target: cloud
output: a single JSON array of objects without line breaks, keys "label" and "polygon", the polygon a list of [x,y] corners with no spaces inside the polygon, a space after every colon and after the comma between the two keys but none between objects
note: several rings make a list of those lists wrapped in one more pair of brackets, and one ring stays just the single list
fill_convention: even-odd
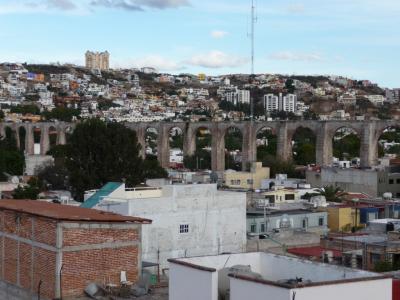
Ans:
[{"label": "cloud", "polygon": [[310,62],[321,61],[323,60],[321,55],[317,53],[296,53],[289,51],[281,51],[283,52],[278,52],[270,54],[268,57],[269,59],[276,60],[297,61],[303,61]]},{"label": "cloud", "polygon": [[162,71],[175,71],[184,69],[183,65],[173,60],[163,57],[159,55],[149,55],[144,57],[131,60],[132,61],[117,62],[115,63],[116,67],[133,67],[137,68],[146,67],[152,67]]},{"label": "cloud", "polygon": [[211,31],[210,35],[212,35],[210,36],[216,39],[220,39],[226,36],[227,34],[228,36],[228,32],[219,30],[213,30],[215,31]]},{"label": "cloud", "polygon": [[237,67],[245,64],[249,61],[245,58],[236,56],[224,53],[224,52],[214,50],[210,52],[202,54],[195,55],[190,59],[185,61],[185,63],[191,65],[204,67],[209,68]]},{"label": "cloud", "polygon": [[48,0],[44,3],[50,8],[54,8],[64,10],[73,10],[77,8],[77,7],[74,2],[73,2],[70,0]]},{"label": "cloud", "polygon": [[171,8],[176,8],[190,5],[189,0],[93,0],[89,3],[93,6],[121,9],[129,11],[142,11],[146,8],[166,9]]},{"label": "cloud", "polygon": [[296,4],[292,4],[287,7],[287,11],[290,13],[296,14],[300,14],[305,12],[305,9],[304,4],[298,3]]}]

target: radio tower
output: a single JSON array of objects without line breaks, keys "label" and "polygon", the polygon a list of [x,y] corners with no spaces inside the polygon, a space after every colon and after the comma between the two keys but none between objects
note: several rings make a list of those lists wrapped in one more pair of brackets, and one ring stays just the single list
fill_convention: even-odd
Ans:
[{"label": "radio tower", "polygon": [[[253,77],[254,73],[254,66],[255,50],[254,52],[255,44],[255,24],[257,21],[257,17],[256,17],[254,0],[252,0],[251,3],[251,31],[250,35],[251,41],[251,74]],[[250,118],[252,122],[254,118],[254,102],[252,97],[251,96],[250,103]]]}]

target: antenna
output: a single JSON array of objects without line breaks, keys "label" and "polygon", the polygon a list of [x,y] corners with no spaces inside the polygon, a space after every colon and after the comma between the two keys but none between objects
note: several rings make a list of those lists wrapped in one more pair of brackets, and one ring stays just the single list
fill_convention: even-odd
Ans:
[{"label": "antenna", "polygon": [[[254,75],[254,70],[255,50],[255,23],[257,22],[256,9],[255,5],[254,0],[252,0],[251,3],[251,35],[250,33],[251,41],[251,75]],[[254,104],[253,97],[251,97],[250,100],[250,120],[253,121],[254,117]]]}]

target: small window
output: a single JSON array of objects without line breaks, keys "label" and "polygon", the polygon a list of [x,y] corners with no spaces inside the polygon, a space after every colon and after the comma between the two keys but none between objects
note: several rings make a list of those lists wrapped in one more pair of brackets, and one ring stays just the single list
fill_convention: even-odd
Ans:
[{"label": "small window", "polygon": [[265,225],[263,222],[261,225],[261,232],[264,233],[265,231]]},{"label": "small window", "polygon": [[319,226],[324,226],[324,219],[325,218],[321,217],[319,219],[318,225],[319,223]]},{"label": "small window", "polygon": [[180,233],[188,233],[189,231],[189,224],[181,224],[180,227]]},{"label": "small window", "polygon": [[389,179],[389,184],[394,184],[394,180],[393,179]]},{"label": "small window", "polygon": [[253,233],[257,232],[256,231],[256,224],[252,224],[250,227],[250,231]]},{"label": "small window", "polygon": [[398,178],[397,180],[396,178],[396,183],[399,184],[400,184],[400,178]]},{"label": "small window", "polygon": [[304,218],[302,221],[302,228],[306,228],[306,221]]},{"label": "small window", "polygon": [[253,180],[251,179],[247,179],[247,184],[253,184]]}]

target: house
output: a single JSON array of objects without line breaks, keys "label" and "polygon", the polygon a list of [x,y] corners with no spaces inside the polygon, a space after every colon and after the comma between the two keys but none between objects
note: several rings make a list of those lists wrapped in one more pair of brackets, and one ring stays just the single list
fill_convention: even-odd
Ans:
[{"label": "house", "polygon": [[280,256],[268,253],[259,252],[255,253],[231,254],[222,255],[176,259],[169,260],[170,264],[169,277],[169,300],[216,300],[220,299],[241,300],[245,299],[258,300],[317,300],[321,299],[328,300],[351,300],[355,299],[372,300],[392,300],[392,278],[380,274],[310,261],[284,256]]},{"label": "house", "polygon": [[40,296],[44,299],[60,299],[64,297],[78,297],[83,294],[86,286],[93,282],[108,284],[119,284],[121,272],[125,271],[129,281],[136,282],[141,272],[141,238],[142,224],[150,224],[152,220],[134,217],[130,217],[89,209],[40,201],[24,200],[0,200],[0,251],[1,255],[0,276],[0,299],[31,299],[40,290]]},{"label": "house", "polygon": [[152,180],[155,186],[145,186],[133,188],[128,188],[122,183],[113,186],[112,182],[96,192],[93,196],[83,203],[84,206],[117,213],[129,216],[133,215],[151,219],[153,223],[149,226],[144,227],[142,233],[142,251],[143,259],[150,262],[160,264],[161,268],[168,268],[167,259],[193,256],[219,254],[225,252],[235,253],[242,252],[246,249],[246,194],[242,192],[224,191],[219,191],[216,184],[173,184]]},{"label": "house", "polygon": [[250,235],[255,235],[273,232],[278,232],[284,230],[314,232],[322,234],[326,233],[328,231],[327,222],[328,217],[326,212],[324,212],[302,209],[285,210],[269,209],[265,210],[261,209],[249,209],[247,212],[247,233]]},{"label": "house", "polygon": [[267,167],[263,167],[261,162],[256,162],[251,165],[250,172],[239,172],[231,170],[225,171],[223,175],[224,179],[224,185],[229,188],[236,189],[261,189],[261,180],[269,178],[270,174],[270,169]]}]

